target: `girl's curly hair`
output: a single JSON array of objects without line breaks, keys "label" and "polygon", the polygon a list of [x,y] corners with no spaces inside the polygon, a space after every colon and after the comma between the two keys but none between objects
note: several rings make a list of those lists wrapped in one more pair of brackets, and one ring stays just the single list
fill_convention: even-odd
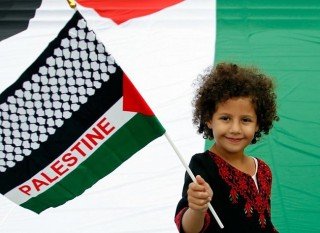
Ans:
[{"label": "girl's curly hair", "polygon": [[257,142],[263,133],[268,134],[273,125],[273,121],[279,120],[276,111],[276,95],[274,91],[274,84],[271,78],[262,73],[257,69],[253,67],[241,67],[235,64],[229,63],[219,63],[204,74],[199,76],[195,84],[197,87],[195,96],[192,102],[194,108],[193,113],[193,123],[198,129],[198,133],[203,134],[203,138],[208,139],[213,139],[212,130],[208,128],[206,122],[210,121],[217,108],[218,104],[226,101],[231,98],[242,97],[250,97],[252,101],[257,117],[257,121],[259,128],[254,137],[251,143],[253,144]]}]

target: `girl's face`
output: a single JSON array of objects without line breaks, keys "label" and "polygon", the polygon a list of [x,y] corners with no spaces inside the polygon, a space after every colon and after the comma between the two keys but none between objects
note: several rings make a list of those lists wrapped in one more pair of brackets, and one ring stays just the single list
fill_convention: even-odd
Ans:
[{"label": "girl's face", "polygon": [[217,109],[214,113],[211,119],[207,124],[208,127],[212,129],[213,134],[215,142],[215,148],[221,156],[236,155],[243,155],[243,151],[246,146],[249,145],[254,137],[254,135],[258,130],[257,118],[254,107],[249,97],[240,97],[238,98],[233,98],[226,101],[217,105]]}]

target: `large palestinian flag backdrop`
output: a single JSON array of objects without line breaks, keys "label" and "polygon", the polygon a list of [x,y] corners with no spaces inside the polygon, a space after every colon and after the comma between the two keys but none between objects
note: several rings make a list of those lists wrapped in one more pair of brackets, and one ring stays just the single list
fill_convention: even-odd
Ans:
[{"label": "large palestinian flag backdrop", "polygon": [[[319,162],[319,81],[319,1],[275,1],[195,0],[173,1],[154,0],[152,5],[137,4],[133,5],[128,1],[108,1],[112,8],[101,15],[101,1],[78,1],[78,9],[86,19],[89,27],[94,30],[97,36],[147,101],[187,160],[195,153],[203,150],[203,141],[192,126],[190,101],[193,95],[191,83],[207,66],[220,61],[230,61],[256,65],[277,79],[280,120],[271,134],[247,152],[268,161],[273,170],[272,213],[274,222],[280,232],[319,232]],[[0,231],[11,233],[16,232],[64,232],[72,233],[101,232],[176,232],[173,217],[176,203],[180,196],[184,173],[184,169],[164,138],[160,137],[138,152],[106,177],[102,179],[81,195],[57,208],[50,208],[39,215],[18,206],[0,195]],[[0,87],[1,93],[14,82],[33,63],[71,18],[74,13],[62,0],[40,1],[12,1],[6,5],[1,3],[0,10],[8,14],[0,14]],[[29,22],[28,26],[18,26],[22,18]],[[16,26],[8,27],[9,22]]]},{"label": "large palestinian flag backdrop", "polygon": [[[272,214],[273,220],[280,232],[288,232],[292,233],[299,232],[320,232],[319,220],[320,216],[320,188],[319,184],[320,166],[320,75],[319,65],[320,61],[320,3],[316,1],[264,1],[217,0],[217,29],[215,59],[215,63],[222,61],[230,61],[256,65],[276,79],[280,120],[275,126],[270,135],[262,139],[260,143],[248,149],[248,153],[263,158],[271,165],[273,173],[272,204]],[[211,142],[206,142],[208,147]]]}]

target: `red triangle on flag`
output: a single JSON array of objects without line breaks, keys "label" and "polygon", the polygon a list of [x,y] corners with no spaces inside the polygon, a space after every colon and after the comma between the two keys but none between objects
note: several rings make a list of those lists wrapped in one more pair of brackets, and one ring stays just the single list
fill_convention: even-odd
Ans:
[{"label": "red triangle on flag", "polygon": [[125,111],[136,112],[149,116],[154,116],[154,113],[140,94],[126,75],[127,74],[123,74],[123,110]]},{"label": "red triangle on flag", "polygon": [[85,7],[92,8],[102,17],[111,18],[115,23],[120,24],[131,19],[151,14],[161,10],[167,7],[174,5],[183,1],[184,0],[93,0],[95,1],[89,0],[76,0],[79,4]]}]

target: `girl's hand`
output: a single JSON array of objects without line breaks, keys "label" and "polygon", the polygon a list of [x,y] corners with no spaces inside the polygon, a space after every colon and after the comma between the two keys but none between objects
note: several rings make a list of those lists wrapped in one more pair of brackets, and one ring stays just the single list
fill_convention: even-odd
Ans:
[{"label": "girl's hand", "polygon": [[212,199],[213,194],[212,190],[207,182],[199,175],[197,175],[196,178],[197,183],[193,182],[189,184],[189,187],[187,192],[188,196],[188,200],[189,208],[193,210],[202,212],[206,212],[208,208],[208,204]]}]

